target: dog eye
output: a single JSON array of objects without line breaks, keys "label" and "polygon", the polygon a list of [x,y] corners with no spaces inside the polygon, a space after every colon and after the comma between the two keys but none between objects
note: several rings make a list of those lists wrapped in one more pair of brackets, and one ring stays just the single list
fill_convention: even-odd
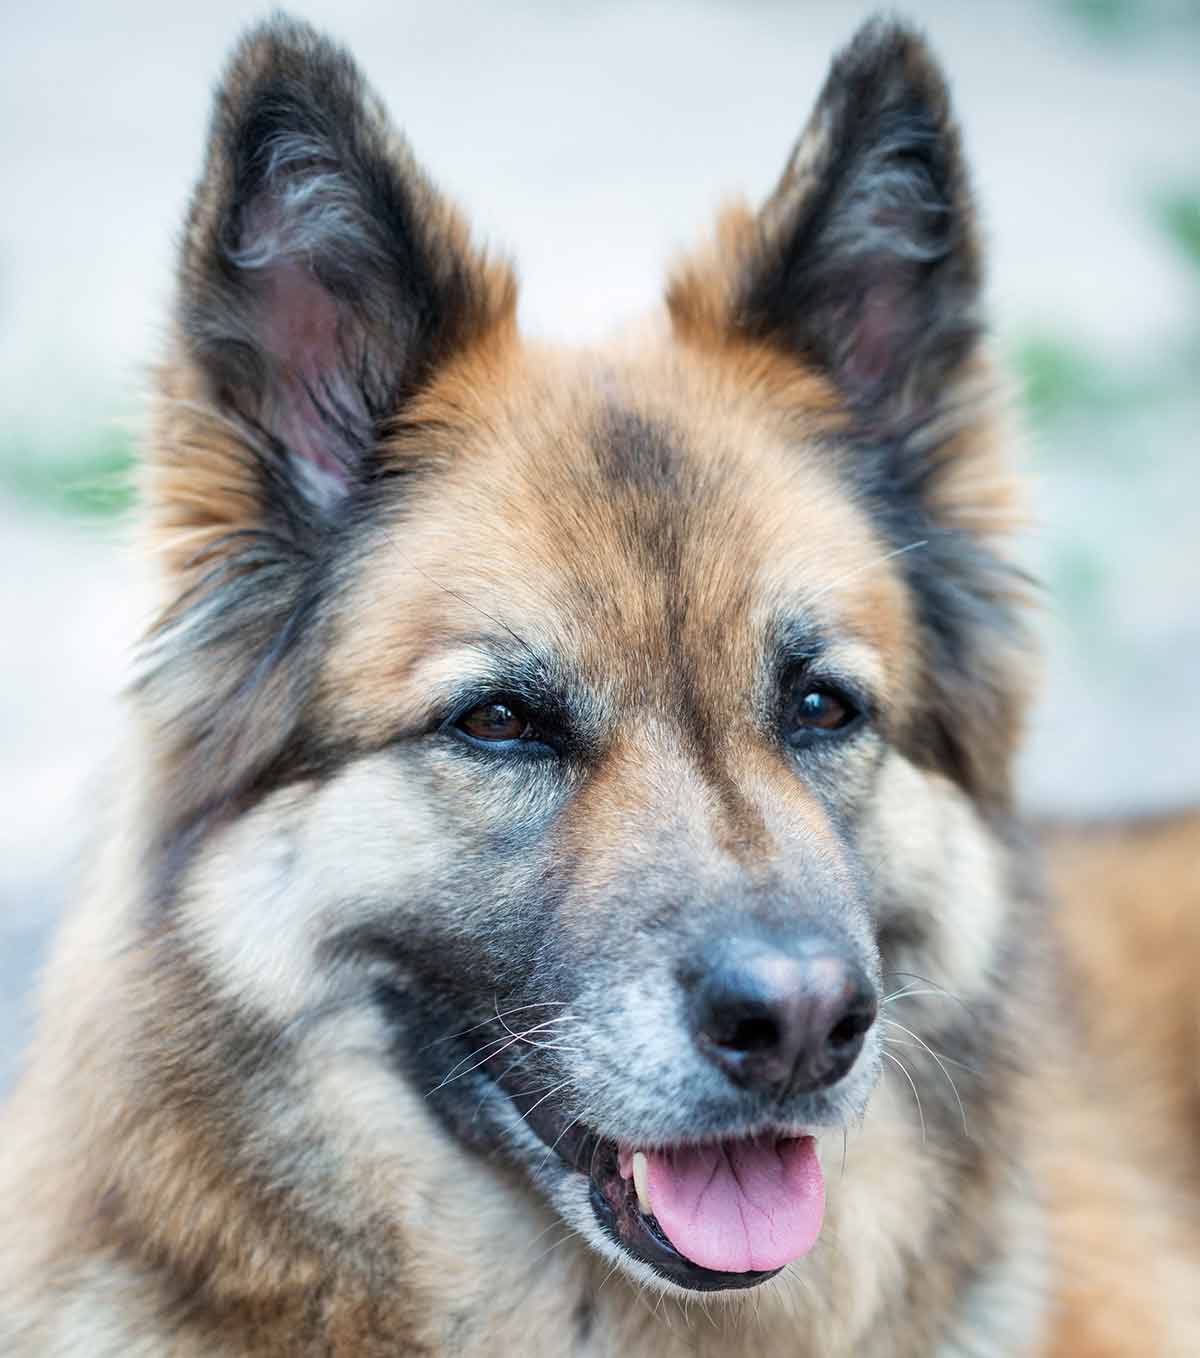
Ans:
[{"label": "dog eye", "polygon": [[862,714],[853,701],[844,693],[830,686],[802,683],[797,685],[788,703],[783,724],[785,739],[794,747],[801,747],[817,739],[844,732],[860,722]]},{"label": "dog eye", "polygon": [[463,733],[475,740],[492,743],[539,739],[538,733],[523,710],[515,704],[504,701],[494,701],[479,705],[460,718],[456,724]]}]

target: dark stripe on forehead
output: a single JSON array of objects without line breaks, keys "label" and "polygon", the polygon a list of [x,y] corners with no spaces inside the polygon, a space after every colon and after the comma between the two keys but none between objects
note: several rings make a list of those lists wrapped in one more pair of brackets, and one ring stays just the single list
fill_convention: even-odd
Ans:
[{"label": "dark stripe on forehead", "polygon": [[677,438],[669,428],[632,411],[616,406],[607,406],[603,412],[594,442],[599,468],[605,480],[615,489],[645,493],[677,493],[681,461]]},{"label": "dark stripe on forehead", "polygon": [[599,469],[625,520],[625,539],[638,550],[639,565],[654,573],[655,583],[642,582],[661,603],[659,673],[668,722],[680,733],[695,770],[717,800],[723,845],[739,859],[763,851],[766,835],[760,812],[738,787],[725,762],[723,733],[708,709],[709,699],[697,668],[713,657],[701,657],[694,645],[687,645],[688,617],[691,608],[685,566],[686,543],[701,520],[694,514],[703,479],[689,472],[684,438],[669,425],[613,404],[604,409],[594,441]]}]

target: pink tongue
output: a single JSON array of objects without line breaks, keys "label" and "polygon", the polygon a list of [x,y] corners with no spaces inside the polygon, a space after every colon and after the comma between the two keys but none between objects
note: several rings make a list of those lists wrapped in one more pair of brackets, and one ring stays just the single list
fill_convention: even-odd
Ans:
[{"label": "pink tongue", "polygon": [[814,1245],[821,1227],[824,1209],[824,1182],[812,1137],[802,1137],[775,1142],[733,1141],[711,1146],[647,1153],[648,1193],[653,1213],[666,1236],[683,1256],[704,1268],[727,1272],[774,1270],[805,1255]]}]

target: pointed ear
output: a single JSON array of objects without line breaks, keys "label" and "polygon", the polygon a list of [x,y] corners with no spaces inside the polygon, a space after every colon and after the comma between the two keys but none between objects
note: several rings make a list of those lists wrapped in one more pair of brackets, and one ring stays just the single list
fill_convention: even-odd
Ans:
[{"label": "pointed ear", "polygon": [[234,779],[250,776],[270,758],[265,736],[283,741],[305,688],[304,637],[319,614],[335,527],[355,498],[380,481],[379,445],[406,405],[445,363],[514,327],[515,285],[510,271],[475,252],[457,211],[435,192],[346,54],[304,25],[277,17],[247,35],[236,51],[216,97],[206,161],[186,225],[170,354],[160,370],[156,416],[147,456],[145,493],[150,545],[164,565],[164,612],[150,643],[144,692],[174,734],[200,786],[211,786],[214,768]]},{"label": "pointed ear", "polygon": [[[466,230],[454,209],[437,195],[346,54],[303,24],[277,18],[246,36],[233,58],[215,103],[206,163],[187,224],[180,271],[176,365],[187,370],[178,384],[241,431],[250,451],[262,457],[271,492],[300,494],[303,508],[327,511],[370,474],[369,457],[384,425],[438,364],[512,317],[516,290],[508,269],[491,267],[470,248]],[[201,475],[194,463],[182,469],[185,476]]]},{"label": "pointed ear", "polygon": [[773,195],[756,218],[735,211],[725,218],[714,254],[678,270],[667,297],[677,331],[698,339],[740,337],[772,344],[828,376],[865,429],[897,431],[929,417],[977,341],[980,264],[966,170],[944,80],[921,39],[901,26],[879,20],[867,24],[836,59],[806,128]]}]

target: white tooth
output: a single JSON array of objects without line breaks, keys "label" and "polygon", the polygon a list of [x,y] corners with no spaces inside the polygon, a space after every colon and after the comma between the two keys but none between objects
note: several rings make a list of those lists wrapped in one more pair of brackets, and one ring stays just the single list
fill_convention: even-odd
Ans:
[{"label": "white tooth", "polygon": [[634,1153],[632,1160],[633,1178],[639,1207],[644,1215],[653,1215],[649,1194],[648,1183],[648,1166],[647,1159],[644,1153],[639,1151]]}]

